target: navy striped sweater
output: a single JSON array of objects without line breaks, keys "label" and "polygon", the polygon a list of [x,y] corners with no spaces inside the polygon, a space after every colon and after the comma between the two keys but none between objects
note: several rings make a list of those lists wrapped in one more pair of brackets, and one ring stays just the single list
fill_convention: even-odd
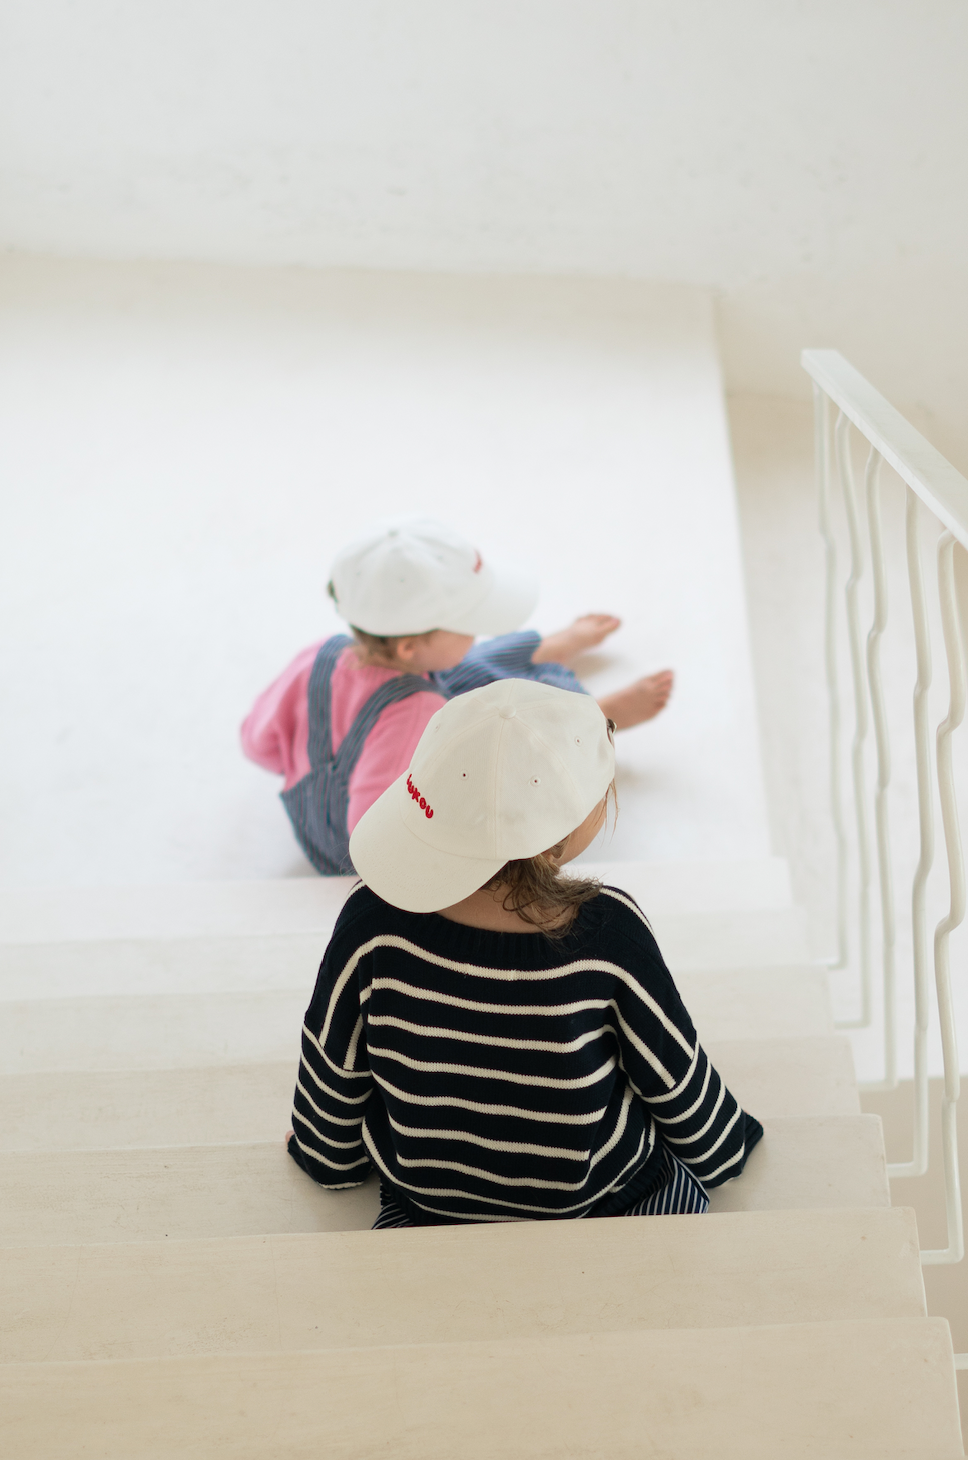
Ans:
[{"label": "navy striped sweater", "polygon": [[662,1142],[709,1188],[738,1175],[763,1128],[742,1111],[705,1055],[645,918],[632,897],[610,886],[581,908],[569,936],[555,942],[539,933],[503,933],[470,928],[434,914],[412,914],[390,907],[362,884],[349,896],[327,948],[304,1025],[289,1152],[314,1180],[333,1190],[360,1184],[374,1166],[416,1224],[563,1218],[619,1213],[668,1179]]}]

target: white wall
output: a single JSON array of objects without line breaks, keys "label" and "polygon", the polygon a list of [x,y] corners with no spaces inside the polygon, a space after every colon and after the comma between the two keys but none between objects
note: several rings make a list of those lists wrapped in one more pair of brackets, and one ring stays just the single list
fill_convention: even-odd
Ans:
[{"label": "white wall", "polygon": [[641,0],[253,0],[2,0],[0,21],[0,243],[20,250],[115,257],[152,257],[448,270],[622,274],[719,288],[728,383],[741,390],[789,393],[802,388],[796,355],[803,344],[840,346],[904,407],[921,407],[941,446],[956,451],[968,377],[961,343],[968,335],[965,253],[968,236],[968,9],[962,0],[811,0],[688,0],[662,5]]},{"label": "white wall", "polygon": [[0,827],[0,884],[116,883],[273,876],[306,870],[277,797],[279,781],[242,758],[237,729],[255,697],[301,649],[341,628],[324,590],[333,553],[378,517],[405,510],[443,516],[473,539],[486,557],[527,562],[543,586],[534,623],[547,632],[592,608],[621,614],[623,629],[578,668],[596,695],[671,664],[677,673],[673,701],[657,720],[619,735],[619,826],[597,855],[618,858],[756,859],[769,853],[734,487],[709,300],[700,290],[617,281],[503,280],[180,264],[110,264],[0,260],[0,624]]}]

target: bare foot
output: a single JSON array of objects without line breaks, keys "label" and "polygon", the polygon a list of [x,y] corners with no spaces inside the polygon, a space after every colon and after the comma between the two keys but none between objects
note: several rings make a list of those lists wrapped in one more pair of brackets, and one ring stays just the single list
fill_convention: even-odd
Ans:
[{"label": "bare foot", "polygon": [[643,678],[624,688],[599,700],[599,704],[606,716],[614,721],[618,729],[630,728],[653,718],[661,712],[667,704],[673,688],[674,672],[668,669]]},{"label": "bare foot", "polygon": [[533,663],[550,662],[566,664],[583,653],[597,646],[608,636],[621,626],[621,620],[613,615],[601,613],[591,613],[578,618],[569,627],[543,638],[532,656]]}]

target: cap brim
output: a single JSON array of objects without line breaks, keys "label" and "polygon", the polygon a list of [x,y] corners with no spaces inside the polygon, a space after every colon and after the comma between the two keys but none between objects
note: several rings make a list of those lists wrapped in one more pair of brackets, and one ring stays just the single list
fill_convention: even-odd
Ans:
[{"label": "cap brim", "polygon": [[434,912],[453,905],[480,888],[501,869],[505,862],[461,857],[432,848],[418,838],[403,821],[402,810],[411,800],[404,772],[364,814],[350,837],[349,850],[353,865],[368,887],[387,903],[410,912]]},{"label": "cap brim", "polygon": [[537,604],[540,590],[537,580],[525,571],[488,564],[491,582],[485,597],[471,610],[448,618],[448,622],[438,626],[452,632],[488,636],[499,635],[516,631],[531,616]]}]

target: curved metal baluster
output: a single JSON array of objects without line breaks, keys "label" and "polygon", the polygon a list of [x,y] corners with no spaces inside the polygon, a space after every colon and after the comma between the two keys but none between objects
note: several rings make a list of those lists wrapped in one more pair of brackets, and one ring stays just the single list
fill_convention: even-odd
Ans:
[{"label": "curved metal baluster", "polygon": [[843,818],[840,779],[840,705],[837,675],[836,636],[837,588],[836,546],[830,522],[829,489],[830,455],[829,430],[829,401],[819,387],[814,383],[815,456],[819,526],[825,549],[825,662],[828,694],[829,722],[829,789],[831,816],[836,840],[837,874],[837,954],[829,965],[838,969],[848,966],[847,922],[847,841]]},{"label": "curved metal baluster", "polygon": [[881,912],[884,1043],[884,1088],[896,1088],[896,1021],[895,920],[889,822],[888,793],[891,777],[891,754],[880,664],[880,643],[888,620],[888,599],[879,490],[879,472],[882,458],[872,445],[865,470],[865,488],[874,592],[874,616],[867,640],[867,670],[877,755],[877,783],[875,805],[876,841]]},{"label": "curved metal baluster", "polygon": [[864,755],[867,730],[867,689],[859,613],[859,585],[863,572],[863,551],[850,451],[849,419],[841,412],[838,416],[835,433],[839,474],[845,503],[850,543],[851,569],[845,588],[849,641],[855,705],[855,729],[851,753],[855,814],[857,828],[859,885],[858,892],[860,981],[861,985],[861,1012],[857,1019],[837,1022],[840,1028],[861,1028],[871,1024],[870,915],[870,842],[864,782]]},{"label": "curved metal baluster", "polygon": [[940,536],[938,551],[938,584],[950,688],[948,715],[937,731],[937,770],[949,874],[949,912],[936,926],[934,941],[934,964],[944,1064],[944,1095],[942,1111],[942,1142],[944,1161],[948,1245],[946,1249],[923,1250],[920,1257],[923,1264],[956,1263],[964,1257],[964,1246],[957,1139],[957,1102],[961,1092],[957,1040],[950,979],[949,945],[951,932],[958,927],[965,917],[965,877],[950,737],[964,718],[966,697],[964,656],[954,574],[955,538],[947,531]]},{"label": "curved metal baluster", "polygon": [[914,1111],[912,1161],[888,1166],[889,1177],[921,1176],[929,1169],[928,1028],[930,1005],[929,960],[926,888],[934,857],[934,828],[929,693],[933,673],[930,634],[921,557],[919,507],[917,495],[906,487],[906,546],[916,652],[917,675],[913,699],[914,730],[920,839],[919,859],[912,883],[912,917],[915,1011],[914,1046]]}]

